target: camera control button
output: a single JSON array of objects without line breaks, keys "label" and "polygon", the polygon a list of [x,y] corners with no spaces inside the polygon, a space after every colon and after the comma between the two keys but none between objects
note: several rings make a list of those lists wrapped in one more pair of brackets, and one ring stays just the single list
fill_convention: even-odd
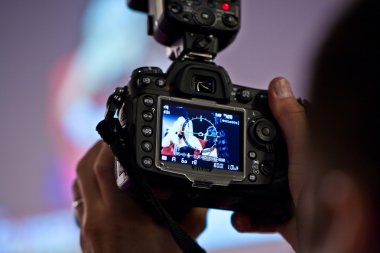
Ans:
[{"label": "camera control button", "polygon": [[238,90],[236,95],[237,95],[238,100],[244,103],[246,103],[252,100],[252,95],[250,90],[246,89],[243,88]]},{"label": "camera control button", "polygon": [[262,130],[262,134],[265,136],[270,136],[271,132],[271,130],[267,127],[263,127]]},{"label": "camera control button", "polygon": [[150,127],[147,126],[143,127],[141,131],[142,131],[142,133],[145,137],[149,137],[153,135],[153,129]]},{"label": "camera control button", "polygon": [[274,141],[277,136],[277,130],[275,126],[271,121],[265,119],[261,119],[263,120],[260,120],[256,123],[254,131],[257,138],[262,141],[265,142],[270,142]]},{"label": "camera control button", "polygon": [[255,160],[257,156],[256,152],[252,151],[251,150],[248,154],[248,157],[253,160],[254,158]]},{"label": "camera control button", "polygon": [[210,26],[214,24],[216,18],[215,17],[215,16],[211,10],[207,8],[201,8],[196,11],[194,15],[194,20],[199,24],[205,26]]},{"label": "camera control button", "polygon": [[216,4],[214,2],[210,1],[209,0],[208,5],[210,8],[216,8]]},{"label": "camera control button", "polygon": [[137,82],[137,87],[140,88],[147,86],[151,83],[151,79],[148,77],[142,77],[138,79]]},{"label": "camera control button", "polygon": [[260,92],[262,93],[258,93],[256,96],[256,98],[259,103],[266,104],[268,103],[268,97],[267,93],[266,93]]},{"label": "camera control button", "polygon": [[269,153],[273,153],[275,150],[275,146],[272,144],[267,144],[266,146],[265,144],[266,151]]},{"label": "camera control button", "polygon": [[259,167],[261,173],[266,176],[270,176],[274,175],[274,167],[272,163],[267,161],[266,162],[262,162]]},{"label": "camera control button", "polygon": [[249,174],[248,176],[248,180],[252,182],[255,182],[257,180],[257,176],[256,175],[252,173],[253,174]]},{"label": "camera control button", "polygon": [[153,106],[154,102],[154,99],[153,98],[149,96],[145,96],[143,99],[144,106],[145,105],[149,107]]},{"label": "camera control button", "polygon": [[148,168],[152,166],[153,165],[153,161],[152,158],[148,157],[144,157],[142,160],[142,163],[144,167]]},{"label": "camera control button", "polygon": [[144,111],[142,115],[143,120],[148,122],[152,121],[153,117],[154,117],[152,112],[148,111]]},{"label": "camera control button", "polygon": [[187,14],[184,14],[183,16],[183,20],[186,22],[191,22],[192,18],[191,20],[191,15]]},{"label": "camera control button", "polygon": [[157,79],[155,83],[156,85],[157,86],[161,88],[165,86],[165,84],[166,84],[164,79]]},{"label": "camera control button", "polygon": [[170,3],[168,7],[170,12],[174,14],[178,14],[182,12],[182,7],[179,3],[173,2],[174,3]]},{"label": "camera control button", "polygon": [[224,14],[226,15],[223,15],[222,20],[225,26],[232,28],[235,27],[239,24],[239,21],[237,17],[233,15],[228,14]]},{"label": "camera control button", "polygon": [[148,141],[143,141],[145,142],[142,142],[141,146],[142,150],[146,152],[150,152],[153,148],[153,144],[152,143]]}]

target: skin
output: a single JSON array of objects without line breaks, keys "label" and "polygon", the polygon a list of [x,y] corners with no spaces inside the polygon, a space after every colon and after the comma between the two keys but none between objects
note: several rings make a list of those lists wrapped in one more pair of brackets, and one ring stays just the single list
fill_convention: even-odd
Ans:
[{"label": "skin", "polygon": [[[180,250],[172,238],[168,230],[156,223],[149,214],[136,203],[128,192],[120,191],[116,184],[113,169],[114,157],[108,146],[102,140],[92,147],[79,163],[77,167],[77,177],[73,185],[74,200],[83,198],[84,202],[76,208],[76,217],[81,229],[80,238],[80,242],[83,252],[121,252],[127,250],[130,252],[180,252]],[[180,224],[186,232],[194,238],[204,229],[205,225],[206,210],[202,208],[195,208],[188,212],[186,216]]]}]

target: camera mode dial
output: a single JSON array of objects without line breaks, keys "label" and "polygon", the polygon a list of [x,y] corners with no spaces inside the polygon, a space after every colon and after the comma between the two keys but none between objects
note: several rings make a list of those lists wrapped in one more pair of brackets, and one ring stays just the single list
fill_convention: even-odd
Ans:
[{"label": "camera mode dial", "polygon": [[154,75],[163,74],[163,71],[158,67],[140,67],[142,68],[138,68],[132,72],[131,79],[140,77],[144,75]]}]

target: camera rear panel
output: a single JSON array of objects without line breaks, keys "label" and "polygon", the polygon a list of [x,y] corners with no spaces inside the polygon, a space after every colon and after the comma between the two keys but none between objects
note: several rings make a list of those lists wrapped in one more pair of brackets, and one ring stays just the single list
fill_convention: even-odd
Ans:
[{"label": "camera rear panel", "polygon": [[[169,175],[175,178],[185,178],[193,183],[204,183],[203,187],[217,185],[224,186],[233,185],[250,186],[271,184],[275,179],[286,178],[286,149],[277,126],[269,111],[266,91],[234,85],[231,92],[231,99],[229,103],[221,104],[207,100],[172,97],[172,88],[166,82],[166,75],[162,73],[142,73],[133,77],[129,84],[131,92],[127,102],[128,112],[127,116],[129,124],[127,128],[133,130],[135,138],[136,160],[141,169],[159,174]],[[163,146],[164,139],[168,139],[167,135],[171,135],[170,145]],[[175,150],[175,145],[183,147]]]},{"label": "camera rear panel", "polygon": [[[201,206],[247,212],[254,214],[258,223],[279,223],[291,217],[291,205],[287,177],[287,150],[278,128],[269,111],[266,91],[236,85],[232,85],[230,101],[223,104],[210,100],[194,99],[185,96],[181,97],[173,96],[173,87],[166,82],[167,75],[157,68],[141,68],[133,74],[128,86],[130,92],[119,116],[125,131],[132,133],[136,160],[138,167],[143,170],[156,192],[159,198],[185,206]],[[120,188],[129,187],[127,171],[118,165],[117,170],[118,184]],[[164,139],[170,134],[186,140],[181,143],[172,140],[172,147],[164,144]],[[204,144],[197,151],[197,140]],[[185,148],[175,151],[175,144]]]}]

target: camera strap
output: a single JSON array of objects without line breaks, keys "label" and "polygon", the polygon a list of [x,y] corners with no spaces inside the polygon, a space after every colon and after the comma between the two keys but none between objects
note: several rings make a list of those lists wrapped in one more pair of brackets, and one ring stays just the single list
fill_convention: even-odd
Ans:
[{"label": "camera strap", "polygon": [[157,217],[169,230],[173,238],[184,253],[205,253],[206,251],[193,239],[184,231],[168,212],[154,194],[152,189],[146,178],[138,167],[134,156],[131,138],[128,133],[121,135],[121,126],[119,121],[113,117],[118,107],[114,105],[109,105],[105,119],[98,124],[96,128],[102,138],[110,147],[113,153],[119,161],[122,166],[128,171],[128,175],[133,182],[138,187],[139,193],[143,195],[142,201],[145,201],[152,211],[151,213]]}]

